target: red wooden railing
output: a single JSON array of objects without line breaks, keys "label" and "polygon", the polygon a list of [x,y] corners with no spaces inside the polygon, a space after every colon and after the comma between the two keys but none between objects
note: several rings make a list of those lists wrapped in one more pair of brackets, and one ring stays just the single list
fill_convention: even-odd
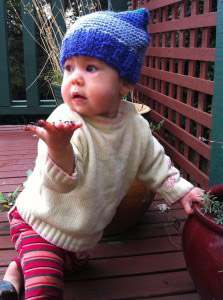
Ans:
[{"label": "red wooden railing", "polygon": [[135,91],[140,101],[145,103],[151,107],[150,120],[155,123],[165,120],[162,130],[154,133],[172,159],[176,167],[180,169],[182,176],[198,186],[204,187],[208,185],[210,162],[210,144],[199,139],[202,137],[209,140],[212,120],[211,109],[214,91],[213,72],[215,57],[216,6],[216,1],[208,0],[203,1],[195,0],[140,0],[131,2],[133,9],[144,7],[150,11],[151,16],[149,28],[151,36],[151,42],[146,54],[145,60],[140,79],[136,87]]}]

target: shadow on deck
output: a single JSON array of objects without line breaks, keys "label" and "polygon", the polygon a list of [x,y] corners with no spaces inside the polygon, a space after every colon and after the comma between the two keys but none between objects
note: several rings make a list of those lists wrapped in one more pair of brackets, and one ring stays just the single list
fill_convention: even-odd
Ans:
[{"label": "shadow on deck", "polygon": [[[177,203],[166,215],[160,213],[157,207],[157,203],[163,203],[162,199],[156,199],[139,224],[132,230],[123,235],[101,241],[92,252],[89,263],[73,277],[67,278],[65,285],[65,300],[77,299],[80,300],[125,299],[188,300],[198,300],[200,299],[191,280],[186,268],[182,253],[181,236],[182,228],[186,218],[182,208]],[[36,155],[37,138],[22,130],[22,126],[0,126],[0,192],[12,192],[15,188],[26,180],[26,171],[33,168]],[[9,228],[6,213],[0,213],[0,279],[2,279],[7,266],[15,254],[9,235]]]}]

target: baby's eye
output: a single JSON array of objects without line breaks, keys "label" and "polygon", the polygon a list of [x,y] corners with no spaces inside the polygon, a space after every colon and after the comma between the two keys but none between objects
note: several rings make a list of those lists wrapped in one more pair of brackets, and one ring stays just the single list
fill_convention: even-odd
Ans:
[{"label": "baby's eye", "polygon": [[68,72],[71,72],[73,69],[71,65],[65,65],[64,70]]},{"label": "baby's eye", "polygon": [[98,69],[96,67],[92,65],[88,65],[86,69],[88,72],[94,72]]}]

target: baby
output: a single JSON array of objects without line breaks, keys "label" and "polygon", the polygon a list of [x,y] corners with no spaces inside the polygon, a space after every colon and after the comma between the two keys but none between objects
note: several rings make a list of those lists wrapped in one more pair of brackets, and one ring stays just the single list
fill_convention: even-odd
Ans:
[{"label": "baby", "polygon": [[148,122],[137,113],[132,103],[122,100],[124,96],[138,80],[146,49],[150,40],[147,30],[150,15],[145,8],[134,11],[119,12],[97,12],[79,18],[66,34],[61,46],[61,63],[64,73],[61,91],[64,103],[55,109],[47,121],[39,121],[37,126],[28,125],[27,130],[39,136],[38,155],[35,168],[26,185],[9,214],[12,240],[19,255],[10,265],[1,284],[1,294],[11,293],[11,299],[17,299],[24,282],[25,299],[63,299],[64,273],[75,270],[86,261],[90,250],[99,242],[105,228],[111,221],[121,201],[136,178],[143,182],[148,188],[160,194],[170,205],[180,201],[188,215],[192,213],[192,201],[200,202],[202,191],[181,177],[178,170],[174,168],[159,142],[153,137]]}]

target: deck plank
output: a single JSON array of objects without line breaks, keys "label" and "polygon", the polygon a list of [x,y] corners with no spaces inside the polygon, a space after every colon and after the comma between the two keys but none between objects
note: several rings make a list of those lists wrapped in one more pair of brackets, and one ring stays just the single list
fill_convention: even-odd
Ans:
[{"label": "deck plank", "polygon": [[171,294],[184,293],[191,293],[195,291],[193,284],[191,280],[187,271],[180,272],[173,272],[156,274],[136,276],[106,279],[94,280],[80,281],[76,281],[74,286],[73,280],[66,282],[66,286],[65,299],[69,300],[73,299],[73,295],[75,295],[76,299],[89,300],[89,294],[91,300],[108,299],[139,299],[145,297],[158,296]]},{"label": "deck plank", "polygon": [[[150,208],[137,226],[128,232],[112,238],[104,238],[92,251],[88,264],[76,274],[66,279],[65,288],[65,300],[78,299],[78,300],[129,299],[178,300],[200,300],[186,268],[182,252],[181,237],[182,230],[186,217],[181,206],[177,204],[171,208],[168,214],[161,214],[156,204],[165,203],[158,195]],[[38,140],[28,132],[23,131],[23,126],[6,125],[8,126],[0,126],[0,192],[12,192],[19,184],[23,189],[22,185],[26,178],[26,170],[34,168]],[[0,279],[2,279],[7,266],[16,254],[9,235],[9,226],[6,212],[0,214]]]}]

